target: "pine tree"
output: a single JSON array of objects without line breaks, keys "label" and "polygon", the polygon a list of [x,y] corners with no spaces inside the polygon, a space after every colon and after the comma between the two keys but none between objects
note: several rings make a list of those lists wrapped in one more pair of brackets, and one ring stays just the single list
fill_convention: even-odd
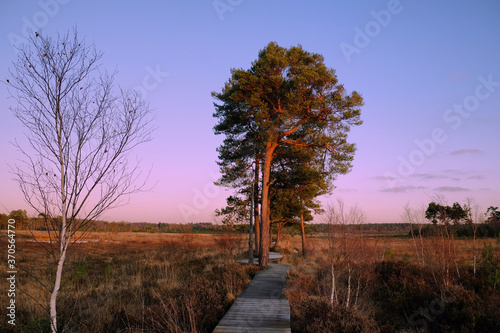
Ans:
[{"label": "pine tree", "polygon": [[[356,146],[347,142],[347,136],[351,126],[361,124],[359,107],[363,104],[362,97],[355,91],[350,94],[346,93],[343,85],[339,84],[334,70],[327,67],[322,56],[303,50],[301,46],[296,46],[286,49],[271,41],[259,54],[258,58],[248,70],[232,69],[230,78],[220,93],[211,94],[220,102],[214,103],[216,111],[213,116],[220,120],[214,129],[216,134],[226,134],[224,144],[218,149],[223,181],[231,179],[236,174],[229,174],[234,170],[249,170],[249,164],[257,159],[261,160],[262,178],[261,200],[262,222],[260,250],[260,263],[263,267],[267,266],[270,246],[270,189],[272,185],[271,173],[273,162],[279,147],[288,145],[311,150],[322,158],[322,163],[329,172],[336,174],[347,173],[350,169]],[[240,178],[236,177],[234,181],[237,185]]]}]

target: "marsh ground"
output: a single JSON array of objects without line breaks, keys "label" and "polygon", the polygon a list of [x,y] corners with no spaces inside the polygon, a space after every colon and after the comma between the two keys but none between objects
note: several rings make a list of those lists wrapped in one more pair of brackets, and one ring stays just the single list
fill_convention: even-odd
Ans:
[{"label": "marsh ground", "polygon": [[[291,264],[296,269],[289,273],[287,291],[292,310],[292,328],[294,332],[325,332],[339,329],[347,332],[400,331],[475,331],[500,327],[496,305],[500,298],[496,281],[499,267],[500,243],[494,239],[467,240],[457,239],[451,243],[432,238],[422,240],[385,235],[333,234],[319,234],[308,237],[308,257],[301,257],[301,237],[284,235],[276,248],[284,254],[283,263]],[[62,332],[211,332],[232,302],[245,288],[258,268],[238,264],[235,259],[244,257],[248,236],[228,233],[210,234],[174,234],[160,233],[94,232],[75,245],[67,262],[59,302],[59,313]],[[18,267],[16,302],[16,326],[14,330],[2,319],[0,331],[44,332],[48,329],[47,307],[51,282],[53,278],[52,259],[44,249],[49,242],[32,242],[27,231],[19,231],[16,236],[17,246],[16,258]],[[335,300],[332,302],[332,266],[335,270]],[[474,253],[476,257],[477,274],[472,273]],[[7,248],[6,237],[1,237],[0,247]],[[1,305],[8,301],[5,292],[0,297]],[[43,233],[38,232],[38,240],[47,241]],[[6,260],[1,263],[1,270],[6,271]],[[453,253],[446,250],[452,245]],[[450,258],[440,260],[445,254]],[[348,292],[350,299],[346,305]]]}]

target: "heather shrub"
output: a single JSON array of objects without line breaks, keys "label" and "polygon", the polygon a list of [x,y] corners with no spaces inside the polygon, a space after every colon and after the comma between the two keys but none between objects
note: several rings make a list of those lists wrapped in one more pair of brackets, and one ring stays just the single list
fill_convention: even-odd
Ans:
[{"label": "heather shrub", "polygon": [[373,333],[379,331],[377,326],[374,320],[363,314],[354,307],[346,307],[338,305],[331,305],[327,297],[309,296],[293,303],[291,307],[291,313],[292,331],[309,333],[328,332],[365,333]]},{"label": "heather shrub", "polygon": [[[375,285],[374,301],[377,305],[376,320],[383,331],[395,331],[403,329],[411,329],[416,331],[435,332],[492,332],[500,330],[499,311],[495,306],[500,298],[498,293],[490,289],[485,294],[484,281],[479,282],[480,277],[473,275],[470,268],[463,273],[460,277],[456,276],[452,284],[445,286],[438,284],[436,278],[437,272],[433,272],[431,268],[418,266],[411,263],[400,261],[380,262],[376,267],[377,279]],[[479,294],[469,287],[482,284]]]},{"label": "heather shrub", "polygon": [[[351,280],[353,287],[352,302],[348,307],[341,299],[330,301],[332,281],[331,265],[324,261],[297,260],[297,267],[288,273],[288,283],[286,293],[291,305],[291,323],[293,332],[478,332],[500,332],[500,293],[495,283],[491,283],[491,277],[498,264],[498,258],[491,254],[491,249],[486,246],[475,274],[471,266],[465,265],[459,267],[460,274],[456,271],[450,273],[451,282],[445,285],[441,276],[443,272],[438,265],[419,265],[407,258],[401,260],[393,258],[389,260],[375,261],[373,271],[367,269],[371,277],[362,279],[364,288],[359,294],[359,300],[355,296],[357,283],[362,278],[354,273]],[[345,295],[345,270],[339,269],[336,273],[337,295]],[[351,269],[360,271],[361,267]]]},{"label": "heather shrub", "polygon": [[[122,243],[113,241],[99,248],[79,249],[68,259],[59,300],[58,322],[61,332],[211,332],[236,298],[246,287],[257,269],[234,262],[228,253],[214,245],[213,238],[199,238],[195,235],[180,236],[159,246],[142,241]],[[39,249],[23,244],[24,273],[19,273],[19,294],[15,330],[26,332],[46,332],[50,330],[47,308],[49,291],[42,288],[40,283],[47,284],[54,276],[49,268],[50,258],[41,258]],[[12,331],[11,327],[4,327],[5,321],[0,324],[0,332]],[[27,272],[37,274],[37,279]],[[130,244],[139,244],[129,249]]]},{"label": "heather shrub", "polygon": [[[290,302],[291,310],[291,326],[293,332],[378,332],[378,328],[376,323],[368,314],[366,302],[360,300],[358,304],[364,303],[364,306],[353,306],[347,307],[342,304],[330,303],[331,282],[330,265],[326,262],[319,260],[315,262],[303,260],[298,262],[297,268],[288,272],[288,282],[286,294]],[[367,299],[369,295],[365,295]]]}]

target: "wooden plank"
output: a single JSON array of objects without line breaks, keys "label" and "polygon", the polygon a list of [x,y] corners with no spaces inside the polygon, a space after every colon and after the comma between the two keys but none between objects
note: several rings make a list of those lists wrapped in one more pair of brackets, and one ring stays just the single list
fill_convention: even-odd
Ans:
[{"label": "wooden plank", "polygon": [[288,265],[276,264],[269,264],[267,269],[258,273],[254,278],[247,288],[235,301],[229,310],[219,323],[213,332],[216,333],[224,333],[231,332],[235,333],[244,332],[263,332],[290,333],[290,310],[289,301],[284,297],[283,292],[286,282],[286,272],[290,268]]},{"label": "wooden plank", "polygon": [[[275,252],[269,252],[269,261],[278,262],[283,258],[283,255],[281,253]],[[249,261],[247,257],[246,259],[237,260],[239,261],[237,262],[244,263],[248,263]],[[254,258],[254,264],[258,265],[259,261],[259,259],[258,258]]]}]

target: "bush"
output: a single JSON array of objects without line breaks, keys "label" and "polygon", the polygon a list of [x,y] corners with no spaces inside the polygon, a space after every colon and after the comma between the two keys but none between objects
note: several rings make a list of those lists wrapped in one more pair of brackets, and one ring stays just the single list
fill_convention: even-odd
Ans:
[{"label": "bush", "polygon": [[[213,237],[206,243],[201,243],[205,238],[188,238],[176,237],[171,240],[157,245],[140,243],[135,250],[128,247],[132,243],[90,244],[90,251],[73,252],[63,275],[63,284],[58,301],[58,324],[64,332],[211,332],[234,300],[245,288],[257,269],[236,263],[229,258],[223,249],[215,246]],[[19,306],[16,310],[16,326],[13,331],[5,322],[0,323],[0,331],[46,332],[50,330],[50,323],[44,305],[48,303],[49,293],[39,285],[34,276],[22,273],[31,272],[37,275],[40,282],[49,285],[53,275],[49,265],[51,258],[40,256],[38,246],[26,242],[23,247],[23,271],[19,273],[19,286],[25,293],[19,293]]]},{"label": "bush", "polygon": [[380,332],[374,320],[362,314],[355,308],[348,308],[341,306],[332,306],[326,297],[312,296],[303,299],[299,302],[293,304],[291,311],[292,332],[316,333],[321,332],[369,333]]},{"label": "bush", "polygon": [[375,264],[374,278],[370,280],[370,287],[360,294],[360,301],[354,306],[346,307],[342,304],[332,306],[329,301],[329,293],[331,289],[331,275],[326,264],[322,262],[302,262],[295,270],[288,272],[288,285],[286,293],[291,305],[291,318],[292,332],[399,332],[403,331],[420,332],[500,332],[500,293],[488,279],[499,266],[498,259],[493,256],[491,247],[486,246],[476,276],[470,267],[462,267],[460,278],[457,275],[451,284],[444,286],[439,281],[437,267],[419,266],[414,264],[409,260],[387,260]]},{"label": "bush", "polygon": [[[500,228],[492,224],[484,223],[475,225],[476,227],[476,237],[481,238],[491,237],[492,238],[500,236]],[[458,237],[470,238],[474,237],[474,233],[473,226],[461,224],[462,225],[450,225],[448,226],[450,233]],[[421,234],[423,237],[427,237],[439,235],[439,228],[443,228],[443,225],[425,224],[421,230]],[[413,231],[413,235],[419,235],[419,229],[414,227]],[[411,236],[412,232],[411,230],[408,234]]]},{"label": "bush", "polygon": [[[499,310],[495,306],[500,298],[499,292],[485,292],[484,286],[480,295],[473,291],[465,287],[474,285],[473,279],[479,279],[469,271],[464,273],[460,281],[456,280],[454,284],[442,288],[436,285],[431,269],[426,267],[419,267],[410,263],[392,261],[379,263],[376,268],[377,276],[375,299],[378,305],[377,321],[383,331],[391,331],[409,328],[431,332],[495,332],[500,331]],[[484,281],[476,280],[480,285],[484,285]]]},{"label": "bush", "polygon": [[422,270],[407,262],[401,261],[385,261],[378,264],[375,269],[376,279],[374,285],[375,289],[374,296],[374,301],[378,304],[377,319],[386,329],[390,328],[393,329],[407,326],[408,322],[405,318],[409,318],[418,308],[427,308],[431,301],[435,300],[436,294],[436,285],[426,280],[433,277],[430,271]]}]

